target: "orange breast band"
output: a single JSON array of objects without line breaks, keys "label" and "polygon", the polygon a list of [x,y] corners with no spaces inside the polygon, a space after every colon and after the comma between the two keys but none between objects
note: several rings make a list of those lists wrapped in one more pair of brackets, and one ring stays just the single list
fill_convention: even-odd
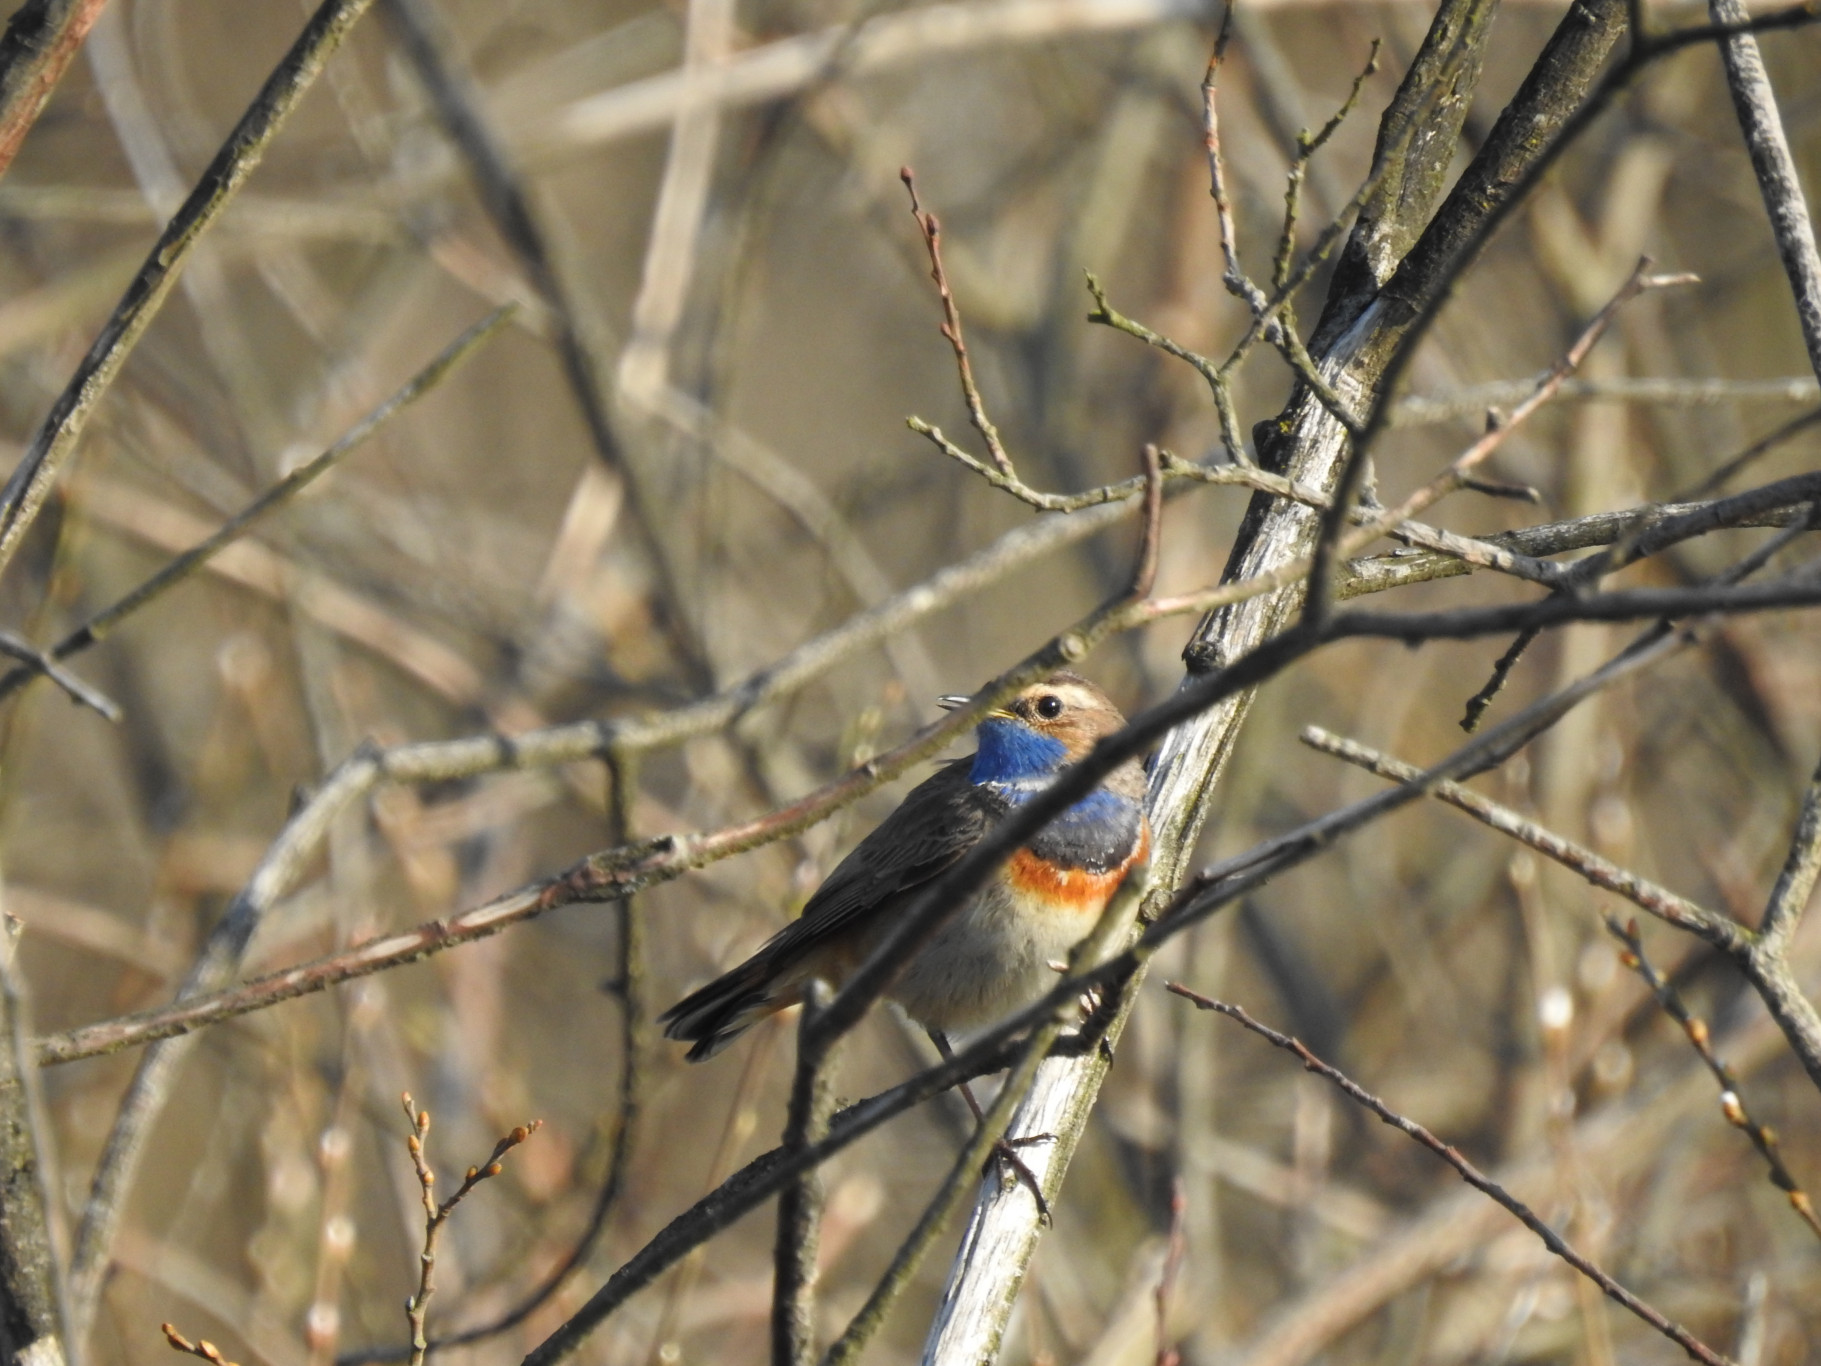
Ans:
[{"label": "orange breast band", "polygon": [[1018,891],[1055,903],[1069,911],[1100,910],[1114,893],[1130,868],[1148,855],[1150,841],[1148,828],[1144,828],[1134,852],[1116,868],[1103,872],[1080,868],[1069,868],[1046,861],[1023,847],[1013,854],[1005,868],[1006,880]]}]

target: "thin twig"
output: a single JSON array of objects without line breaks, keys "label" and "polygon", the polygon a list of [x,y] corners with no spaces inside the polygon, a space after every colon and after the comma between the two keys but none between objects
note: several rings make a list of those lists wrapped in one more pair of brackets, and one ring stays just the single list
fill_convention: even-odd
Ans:
[{"label": "thin twig", "polygon": [[1256,321],[1264,322],[1268,304],[1263,291],[1246,276],[1239,259],[1236,227],[1226,180],[1220,137],[1218,109],[1218,75],[1231,38],[1233,2],[1223,5],[1222,21],[1201,85],[1204,145],[1209,167],[1210,194],[1216,206],[1221,248],[1225,266],[1221,280],[1227,291],[1245,303]]},{"label": "thin twig", "polygon": [[1720,1087],[1722,1111],[1727,1121],[1745,1133],[1766,1163],[1770,1182],[1784,1192],[1791,1206],[1817,1236],[1821,1238],[1821,1218],[1783,1160],[1775,1131],[1753,1119],[1744,1102],[1741,1084],[1731,1068],[1714,1053],[1708,1023],[1690,1011],[1671,981],[1660,973],[1646,956],[1636,919],[1624,922],[1607,912],[1601,917],[1609,932],[1625,946],[1620,959],[1643,979],[1667,1014],[1677,1022]]},{"label": "thin twig", "polygon": [[[185,579],[307,488],[409,405],[436,387],[461,363],[495,335],[516,312],[516,305],[508,304],[495,310],[462,334],[407,383],[316,456],[295,467],[195,546],[172,559],[143,583],[91,617],[44,654],[15,655],[28,663],[0,678],[0,699],[10,695],[42,673],[69,690],[72,681],[55,664],[105,638],[119,622]],[[0,651],[15,653],[2,638]]]},{"label": "thin twig", "polygon": [[1471,733],[1476,730],[1486,711],[1504,687],[1529,646],[1541,635],[1541,629],[1533,628],[1518,633],[1496,661],[1486,683],[1467,700],[1459,725],[1462,730]]},{"label": "thin twig", "polygon": [[1789,850],[1760,922],[1759,952],[1771,956],[1784,956],[1792,942],[1821,872],[1821,766],[1817,766],[1807,783]]},{"label": "thin twig", "polygon": [[1221,1013],[1300,1060],[1305,1069],[1324,1078],[1383,1122],[1409,1136],[1454,1168],[1465,1181],[1500,1204],[1540,1238],[1549,1251],[1588,1278],[1607,1296],[1707,1366],[1731,1366],[1730,1361],[1613,1280],[1604,1270],[1570,1245],[1527,1206],[1465,1158],[1454,1146],[1443,1142],[1422,1125],[1397,1112],[1335,1068],[1319,1059],[1302,1042],[1264,1025],[1239,1006],[1209,998],[1172,981],[1166,988],[1201,1009]]},{"label": "thin twig", "polygon": [[[1557,862],[1603,890],[1619,895],[1670,925],[1686,931],[1729,953],[1750,942],[1751,931],[1721,912],[1704,907],[1618,865],[1582,845],[1562,837],[1508,807],[1453,781],[1435,784],[1432,795]],[[1314,726],[1305,728],[1299,737],[1304,744],[1398,783],[1416,781],[1423,770],[1344,737]]]},{"label": "thin twig", "polygon": [[[84,358],[28,444],[26,452],[0,492],[0,572],[4,571],[79,441],[94,410],[165,299],[194,248],[256,166],[318,73],[373,0],[324,0],[295,42],[279,63],[158,240]],[[74,1325],[79,1340],[87,1322],[89,1266],[74,1280]]]},{"label": "thin twig", "polygon": [[1305,128],[1297,134],[1295,150],[1286,178],[1284,221],[1274,262],[1272,275],[1274,288],[1281,292],[1288,286],[1294,253],[1301,194],[1311,159],[1330,140],[1354,109],[1366,80],[1378,71],[1382,40],[1375,37],[1371,42],[1368,61],[1355,78],[1345,100],[1319,131],[1312,134]]},{"label": "thin twig", "polygon": [[429,1347],[425,1329],[428,1302],[433,1294],[437,1239],[442,1228],[458,1205],[477,1186],[502,1172],[502,1158],[542,1126],[539,1118],[514,1128],[497,1142],[488,1158],[481,1165],[469,1167],[461,1184],[448,1199],[439,1203],[435,1197],[436,1178],[424,1150],[431,1126],[430,1111],[417,1109],[410,1094],[405,1092],[400,1101],[413,1131],[407,1136],[407,1146],[420,1189],[425,1218],[424,1232],[419,1260],[419,1279],[416,1291],[406,1300],[405,1309],[412,1340],[410,1366],[422,1366]]},{"label": "thin twig", "polygon": [[1156,1321],[1156,1347],[1153,1366],[1180,1366],[1182,1354],[1172,1343],[1170,1329],[1170,1311],[1174,1288],[1187,1252],[1185,1225],[1187,1201],[1182,1178],[1179,1173],[1172,1178],[1170,1205],[1170,1220],[1164,1259],[1154,1294]]},{"label": "thin twig", "polygon": [[987,415],[973,372],[963,335],[961,317],[940,255],[941,227],[936,214],[923,210],[919,201],[911,168],[905,165],[899,173],[909,195],[911,210],[924,242],[944,316],[940,331],[953,350],[960,385],[971,422],[985,442],[994,467],[1004,476],[1015,479],[1014,467],[995,426]]},{"label": "thin twig", "polygon": [[1149,597],[1154,586],[1160,554],[1163,490],[1164,480],[1159,449],[1156,445],[1147,442],[1142,449],[1144,468],[1145,490],[1140,548],[1135,559],[1127,591],[1128,599],[1136,601]]},{"label": "thin twig", "polygon": [[24,667],[15,670],[0,681],[0,697],[8,691],[3,685],[13,677],[28,678],[42,675],[49,678],[77,704],[87,706],[111,722],[119,722],[124,715],[119,705],[86,681],[62,668],[55,650],[47,654],[9,632],[0,631],[0,653],[22,662]]},{"label": "thin twig", "polygon": [[[1572,379],[1562,384],[1557,402],[1634,404],[1670,407],[1691,407],[1751,403],[1812,403],[1817,395],[1817,380],[1804,376],[1779,379],[1742,380],[1690,377],[1618,377],[1606,379]],[[1496,381],[1438,393],[1403,397],[1392,407],[1391,426],[1405,428],[1482,416],[1488,407],[1502,407],[1521,400],[1541,377]]]}]

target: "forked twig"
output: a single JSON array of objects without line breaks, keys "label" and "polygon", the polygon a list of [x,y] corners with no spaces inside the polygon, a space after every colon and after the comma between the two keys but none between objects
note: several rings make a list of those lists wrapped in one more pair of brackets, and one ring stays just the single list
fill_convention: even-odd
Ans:
[{"label": "forked twig", "polygon": [[1006,477],[1015,477],[1014,467],[996,428],[987,415],[973,373],[963,334],[960,314],[940,255],[941,227],[937,215],[922,209],[916,190],[914,174],[909,166],[900,169],[900,176],[909,194],[912,214],[921,232],[931,265],[931,274],[943,307],[944,321],[940,330],[954,352],[959,380],[972,424],[985,442],[994,466]]},{"label": "forked twig", "polygon": [[1355,78],[1347,96],[1339,108],[1315,134],[1303,129],[1297,136],[1295,152],[1286,176],[1285,211],[1284,222],[1273,267],[1273,288],[1281,292],[1289,285],[1301,196],[1311,159],[1332,137],[1355,108],[1365,81],[1378,71],[1382,40],[1375,37],[1371,42],[1368,61]]},{"label": "forked twig", "polygon": [[1306,1070],[1322,1077],[1389,1126],[1409,1136],[1447,1163],[1468,1183],[1497,1202],[1537,1235],[1549,1251],[1588,1278],[1606,1295],[1706,1366],[1731,1366],[1730,1361],[1615,1281],[1600,1267],[1569,1244],[1525,1204],[1465,1158],[1453,1145],[1443,1142],[1422,1125],[1396,1111],[1334,1067],[1320,1060],[1300,1041],[1264,1025],[1239,1006],[1208,997],[1172,981],[1165,987],[1201,1009],[1225,1015],[1279,1048],[1296,1056]]},{"label": "forked twig", "polygon": [[514,1128],[497,1142],[488,1158],[481,1165],[468,1167],[461,1184],[448,1199],[439,1203],[435,1196],[436,1177],[424,1151],[431,1125],[430,1112],[418,1109],[409,1093],[405,1093],[400,1100],[412,1128],[406,1143],[420,1187],[425,1223],[417,1290],[406,1300],[405,1309],[412,1340],[410,1366],[422,1366],[429,1347],[425,1329],[428,1303],[435,1290],[434,1279],[437,1240],[441,1230],[456,1207],[479,1184],[502,1173],[502,1158],[542,1126],[539,1118]]}]

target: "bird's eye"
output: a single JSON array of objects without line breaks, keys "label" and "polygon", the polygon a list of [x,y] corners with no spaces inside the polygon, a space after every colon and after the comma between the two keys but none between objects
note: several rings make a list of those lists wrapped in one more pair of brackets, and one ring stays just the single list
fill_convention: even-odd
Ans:
[{"label": "bird's eye", "polygon": [[1046,694],[1037,699],[1035,706],[1038,715],[1046,719],[1053,719],[1059,716],[1063,710],[1064,704],[1058,696],[1051,694]]}]

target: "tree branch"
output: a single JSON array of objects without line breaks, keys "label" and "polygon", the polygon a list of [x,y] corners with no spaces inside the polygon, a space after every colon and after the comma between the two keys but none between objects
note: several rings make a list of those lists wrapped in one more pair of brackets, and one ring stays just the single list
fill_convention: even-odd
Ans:
[{"label": "tree branch", "polygon": [[1322,1077],[1389,1126],[1409,1136],[1454,1168],[1463,1180],[1498,1203],[1534,1233],[1551,1253],[1592,1281],[1607,1296],[1707,1366],[1731,1366],[1731,1362],[1612,1279],[1604,1270],[1565,1241],[1525,1204],[1467,1160],[1453,1145],[1444,1143],[1423,1126],[1397,1112],[1335,1068],[1319,1059],[1301,1042],[1264,1025],[1239,1006],[1206,997],[1174,982],[1167,989],[1201,1009],[1225,1015],[1279,1048],[1296,1055],[1306,1070]]},{"label": "tree branch", "polygon": [[[0,490],[0,572],[4,571],[81,437],[94,410],[175,283],[191,252],[259,162],[306,90],[372,0],[324,0],[294,44],[279,63],[160,237],[80,365],[34,434],[19,464]],[[86,1327],[89,1294],[88,1267],[78,1265],[72,1278],[72,1327],[78,1340]]]}]

